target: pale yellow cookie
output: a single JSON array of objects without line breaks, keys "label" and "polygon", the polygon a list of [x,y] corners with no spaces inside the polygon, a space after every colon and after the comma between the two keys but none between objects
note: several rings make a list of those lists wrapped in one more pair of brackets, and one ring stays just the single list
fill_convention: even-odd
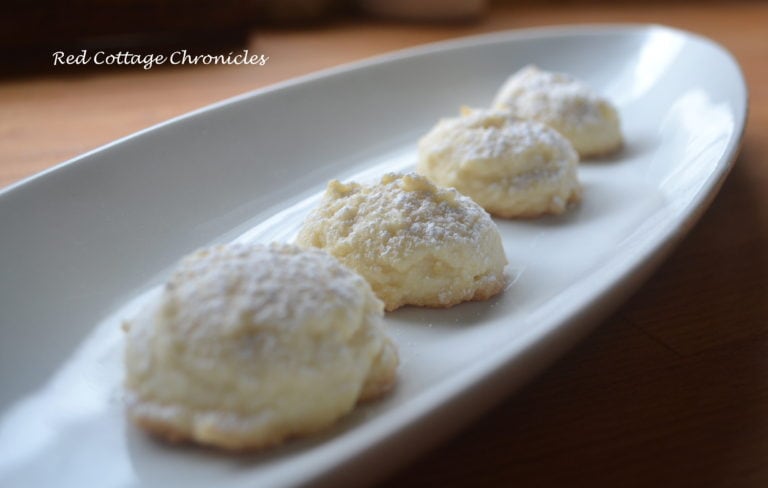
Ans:
[{"label": "pale yellow cookie", "polygon": [[405,305],[449,307],[464,301],[486,299],[500,292],[505,284],[504,269],[506,259],[498,230],[488,214],[473,201],[451,189],[439,189],[425,178],[415,174],[386,174],[378,184],[367,186],[354,183],[344,184],[337,181],[330,182],[320,205],[306,219],[297,238],[297,244],[322,248],[365,277],[389,311]]},{"label": "pale yellow cookie", "polygon": [[395,347],[382,331],[383,306],[364,279],[323,251],[288,245],[241,245],[231,244],[201,250],[183,259],[162,291],[138,316],[126,324],[125,381],[128,417],[147,430],[174,442],[186,440],[230,450],[255,449],[277,444],[288,438],[325,429],[351,410],[358,401],[379,396],[394,384],[398,360]]},{"label": "pale yellow cookie", "polygon": [[591,89],[578,80],[566,74],[543,71],[534,66],[527,66],[511,76],[502,86],[494,99],[493,106],[499,108],[507,108],[520,117],[533,119],[548,124],[569,139],[582,158],[605,155],[615,151],[621,147],[622,141],[618,112],[608,100],[595,94]]},{"label": "pale yellow cookie", "polygon": [[505,109],[473,110],[464,108],[462,117],[443,119],[420,140],[417,171],[440,186],[452,187],[471,198],[492,214],[506,218],[528,218],[561,213],[571,204],[580,201],[581,189],[577,176],[578,155],[569,142],[551,127],[535,121],[517,118]]}]

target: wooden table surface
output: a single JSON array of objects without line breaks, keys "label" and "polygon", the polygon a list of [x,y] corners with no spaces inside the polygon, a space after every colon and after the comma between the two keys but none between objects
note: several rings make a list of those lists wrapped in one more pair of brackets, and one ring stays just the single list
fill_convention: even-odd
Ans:
[{"label": "wooden table surface", "polygon": [[354,19],[341,20],[311,29],[261,29],[249,39],[251,49],[271,55],[267,67],[231,66],[56,73],[0,80],[0,187],[6,185],[124,135],[223,98],[318,69],[417,44],[494,30],[554,24],[608,22],[655,22],[683,28],[714,38],[731,50],[742,65],[750,90],[750,117],[741,153],[722,191],[698,225],[641,290],[583,342],[532,383],[451,439],[384,481],[383,486],[724,486],[768,486],[768,136],[768,3],[688,2],[675,3],[583,2],[516,2],[511,7],[497,7],[480,23],[461,26],[423,26]]}]

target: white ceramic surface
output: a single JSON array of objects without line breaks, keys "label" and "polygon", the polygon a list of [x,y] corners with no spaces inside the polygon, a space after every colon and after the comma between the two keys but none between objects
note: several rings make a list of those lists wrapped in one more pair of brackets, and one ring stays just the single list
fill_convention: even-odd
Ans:
[{"label": "white ceramic surface", "polygon": [[[0,486],[249,486],[330,485],[368,482],[448,435],[548,364],[626,297],[691,226],[717,192],[735,156],[746,118],[746,88],[738,65],[724,49],[705,38],[657,26],[585,26],[514,31],[435,44],[308,76],[215,105],[118,141],[0,193]],[[385,400],[359,409],[328,434],[257,455],[231,457],[198,449],[170,447],[153,442],[125,422],[121,402],[121,319],[130,315],[179,257],[199,246],[234,239],[267,241],[289,239],[329,178],[373,178],[384,172],[413,167],[416,141],[441,116],[456,114],[459,104],[486,105],[506,76],[528,62],[581,77],[619,106],[627,147],[612,159],[582,164],[581,175],[585,190],[583,205],[564,217],[522,222],[498,221],[510,263],[511,286],[498,299],[441,310],[403,309],[387,317],[402,356],[399,388]]]}]

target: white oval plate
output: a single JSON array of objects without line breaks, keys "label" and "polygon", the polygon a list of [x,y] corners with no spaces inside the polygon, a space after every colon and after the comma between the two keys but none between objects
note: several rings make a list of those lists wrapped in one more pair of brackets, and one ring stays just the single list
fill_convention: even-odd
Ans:
[{"label": "white oval plate", "polygon": [[[0,483],[4,486],[279,486],[370,482],[447,435],[547,365],[625,298],[689,229],[715,195],[735,157],[745,122],[746,88],[737,63],[723,48],[705,38],[658,26],[587,26],[512,31],[426,46],[311,75],[212,106],[113,143],[0,193],[0,372]],[[486,106],[505,77],[528,62],[579,76],[618,105],[626,138],[625,151],[609,160],[583,164],[581,175],[586,192],[582,206],[564,217],[520,222],[498,220],[514,281],[504,294],[490,302],[465,304],[448,310],[404,309],[387,317],[402,356],[399,388],[386,399],[358,410],[325,435],[255,455],[227,456],[201,449],[170,447],[150,440],[124,421],[121,399],[121,319],[130,315],[178,257],[202,245],[235,239],[268,241],[290,239],[329,178],[371,179],[386,171],[413,167],[416,140],[442,116],[455,114],[460,104]]]}]

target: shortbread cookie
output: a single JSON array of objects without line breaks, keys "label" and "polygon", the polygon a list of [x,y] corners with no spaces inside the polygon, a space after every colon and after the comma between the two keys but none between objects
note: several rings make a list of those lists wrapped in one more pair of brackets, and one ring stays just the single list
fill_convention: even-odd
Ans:
[{"label": "shortbread cookie", "polygon": [[376,397],[394,385],[398,360],[395,348],[382,331],[383,306],[365,280],[329,255],[317,249],[303,249],[290,245],[252,246],[232,244],[203,249],[183,259],[160,294],[133,320],[126,323],[127,341],[125,356],[128,415],[141,427],[171,441],[191,441],[230,450],[255,449],[277,444],[289,437],[305,435],[328,427],[353,408],[358,401]]},{"label": "shortbread cookie", "polygon": [[449,307],[467,300],[484,300],[500,292],[505,282],[503,271],[506,259],[498,230],[488,214],[474,202],[451,189],[439,189],[425,178],[415,174],[386,174],[377,185],[365,186],[356,183],[344,184],[337,181],[330,182],[320,205],[307,218],[297,238],[297,244],[322,248],[365,277],[389,311],[405,305]]},{"label": "shortbread cookie", "polygon": [[471,198],[492,214],[506,218],[530,218],[548,214],[561,214],[569,204],[580,200],[581,191],[577,176],[578,155],[569,142],[551,127],[535,121],[517,118],[506,109],[472,110],[464,108],[461,117],[441,120],[419,143],[419,156],[417,171],[440,186],[452,187]]},{"label": "shortbread cookie", "polygon": [[619,117],[617,111],[609,101],[597,95],[583,83],[566,74],[543,71],[534,66],[527,66],[511,76],[502,86],[496,96],[493,105],[498,108],[506,107],[520,117],[533,119],[548,124],[569,139],[582,158],[603,155],[616,151],[622,144]]}]

